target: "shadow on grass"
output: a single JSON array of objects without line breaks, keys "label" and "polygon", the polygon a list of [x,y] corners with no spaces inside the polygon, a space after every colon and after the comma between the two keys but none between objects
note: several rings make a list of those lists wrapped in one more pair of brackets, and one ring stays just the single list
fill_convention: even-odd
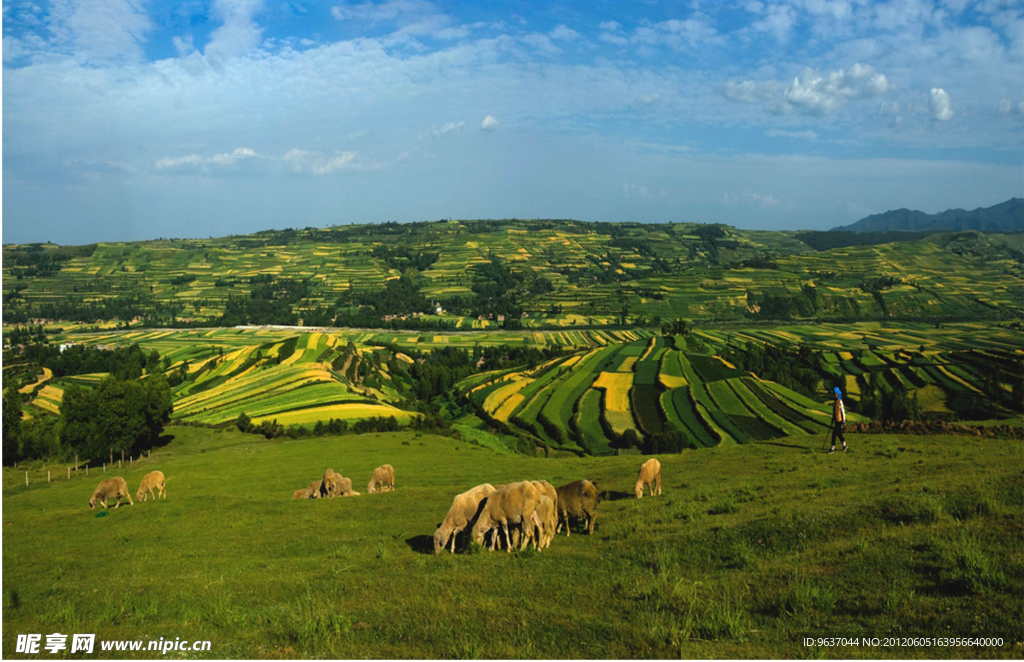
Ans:
[{"label": "shadow on grass", "polygon": [[757,445],[769,445],[787,448],[790,448],[802,450],[821,450],[821,446],[808,446],[802,445],[768,441],[759,441],[753,442]]},{"label": "shadow on grass", "polygon": [[405,539],[405,541],[411,550],[417,553],[433,555],[434,551],[433,546],[433,537],[428,535],[420,535]]},{"label": "shadow on grass", "polygon": [[621,491],[605,491],[600,494],[600,499],[603,501],[615,501],[632,498],[635,498],[635,494]]}]

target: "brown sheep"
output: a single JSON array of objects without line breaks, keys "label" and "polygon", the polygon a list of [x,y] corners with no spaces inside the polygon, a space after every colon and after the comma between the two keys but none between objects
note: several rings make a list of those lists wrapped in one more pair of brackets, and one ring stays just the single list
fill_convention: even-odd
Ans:
[{"label": "brown sheep", "polygon": [[294,491],[293,495],[293,499],[309,499],[313,498],[311,490],[308,488],[302,488]]},{"label": "brown sheep", "polygon": [[89,501],[89,509],[93,509],[98,501],[104,509],[107,508],[107,502],[108,498],[117,498],[115,509],[119,507],[122,498],[127,498],[131,506],[133,504],[126,481],[121,477],[114,477],[100,482]]},{"label": "brown sheep", "polygon": [[367,486],[367,493],[373,493],[379,491],[394,491],[394,470],[391,464],[384,464],[374,470],[371,478]]},{"label": "brown sheep", "polygon": [[[513,547],[509,534],[509,524],[520,524],[526,529],[531,521],[534,525],[539,524],[536,508],[542,494],[540,490],[527,480],[509,484],[489,496],[472,529],[472,539],[478,543],[482,543],[487,532],[500,526],[505,535],[506,550],[511,552]],[[498,542],[492,538],[492,550]],[[526,544],[524,536],[521,544]]]},{"label": "brown sheep", "polygon": [[166,499],[166,486],[165,477],[162,472],[157,470],[149,473],[143,478],[137,491],[136,499],[142,501],[148,500],[148,496],[153,495],[153,490],[156,489],[158,494],[153,497],[156,498],[161,497]]},{"label": "brown sheep", "polygon": [[570,517],[585,519],[589,535],[593,533],[597,507],[600,502],[599,493],[595,483],[585,479],[567,484],[557,488],[558,501],[557,508],[559,515],[557,530],[561,529],[563,521],[567,530],[567,538],[570,534]]},{"label": "brown sheep", "polygon": [[309,498],[313,499],[320,498],[321,494],[321,488],[323,483],[322,478],[321,480],[317,480],[310,483],[309,488],[310,494]]},{"label": "brown sheep", "polygon": [[661,487],[661,466],[659,461],[652,457],[641,466],[636,484],[634,490],[637,499],[641,499],[643,495],[645,486],[650,490],[651,496],[662,494]]},{"label": "brown sheep", "polygon": [[454,497],[452,504],[443,522],[434,533],[434,551],[435,555],[447,546],[450,540],[450,552],[454,553],[457,534],[473,523],[477,516],[483,501],[495,492],[495,488],[491,485],[486,483],[475,487]]}]

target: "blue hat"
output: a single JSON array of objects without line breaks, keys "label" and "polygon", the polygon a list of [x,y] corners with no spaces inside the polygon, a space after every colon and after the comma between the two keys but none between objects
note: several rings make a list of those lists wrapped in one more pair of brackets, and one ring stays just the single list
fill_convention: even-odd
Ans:
[{"label": "blue hat", "polygon": [[834,394],[835,392],[836,396],[840,397],[842,396],[841,391],[839,387],[834,387]]}]

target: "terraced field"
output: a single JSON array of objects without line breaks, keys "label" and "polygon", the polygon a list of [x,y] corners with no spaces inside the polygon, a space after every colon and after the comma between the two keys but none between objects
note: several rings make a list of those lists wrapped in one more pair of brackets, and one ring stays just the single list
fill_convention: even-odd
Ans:
[{"label": "terraced field", "polygon": [[[985,397],[1009,417],[1015,409],[1009,385],[1024,368],[1024,353],[1013,344],[1014,335],[997,328],[976,329],[971,324],[932,335],[923,329],[884,329],[857,324],[842,331],[794,327],[693,332],[688,344],[704,346],[705,352],[689,351],[687,338],[657,337],[582,351],[528,371],[506,371],[485,391],[476,380],[456,385],[457,390],[475,389],[470,396],[484,418],[494,419],[555,449],[599,454],[612,452],[631,429],[642,439],[667,431],[683,432],[690,447],[749,442],[793,435],[823,435],[831,423],[831,383],[844,383],[850,422],[866,420],[855,411],[862,390],[870,380],[901,387],[919,402],[926,418],[953,419],[953,410],[946,404],[965,396]],[[782,342],[809,345],[819,349],[823,367],[817,395],[811,397],[734,367],[718,355],[734,345],[749,343]],[[992,350],[962,350],[962,333],[970,328],[979,334],[978,344]],[[1004,395],[995,397],[983,392],[985,380],[994,377]],[[847,341],[851,350],[835,351],[830,348]]]},{"label": "terraced field", "polygon": [[[540,276],[551,286],[521,293],[522,327],[574,329],[621,324],[624,307],[629,317],[740,320],[748,318],[851,319],[919,318],[1010,319],[1021,312],[1023,280],[1016,235],[940,234],[923,239],[816,251],[792,232],[763,232],[688,224],[613,224],[512,220],[447,222],[277,231],[237,237],[96,244],[84,247],[4,246],[3,280],[5,320],[53,317],[68,304],[96,311],[87,321],[150,317],[155,319],[214,322],[225,313],[230,298],[247,298],[259,284],[275,279],[301,282],[305,289],[291,310],[301,320],[348,297],[375,293],[404,273],[376,249],[397,246],[410,253],[436,254],[437,259],[416,276],[416,286],[425,299],[451,309],[474,297],[475,267],[499,258],[522,282]],[[495,330],[504,324],[495,314],[437,313],[407,310],[421,321],[442,321],[464,331]],[[32,265],[39,251],[55,258],[55,270],[37,274]]]},{"label": "terraced field", "polygon": [[[450,333],[438,334],[327,330],[298,333],[296,329],[272,328],[131,331],[66,334],[65,340],[108,348],[137,342],[146,352],[154,348],[169,360],[168,376],[186,369],[186,379],[174,388],[174,420],[226,426],[244,412],[257,423],[273,419],[284,425],[310,425],[322,420],[385,416],[407,421],[412,415],[402,394],[410,379],[401,367],[413,362],[402,350],[428,353],[446,347],[494,347],[503,345],[563,349],[566,354],[542,363],[475,374],[454,385],[452,396],[473,413],[457,424],[477,435],[497,434],[522,438],[553,450],[592,454],[614,453],[629,434],[642,443],[660,433],[681,431],[690,447],[703,447],[806,434],[823,434],[829,425],[831,385],[842,384],[853,422],[864,390],[880,384],[903,390],[917,401],[925,418],[956,420],[971,403],[988,402],[993,413],[982,418],[1009,418],[1017,409],[1012,384],[1024,371],[1024,356],[1015,330],[993,324],[897,325],[870,322],[846,325],[794,325],[722,328],[697,326],[686,336],[659,336],[648,330],[608,330]],[[812,398],[730,364],[722,357],[737,348],[767,345],[810,349],[820,358],[817,389]],[[66,384],[96,385],[104,374],[56,378],[30,385],[29,415],[57,414]]]}]

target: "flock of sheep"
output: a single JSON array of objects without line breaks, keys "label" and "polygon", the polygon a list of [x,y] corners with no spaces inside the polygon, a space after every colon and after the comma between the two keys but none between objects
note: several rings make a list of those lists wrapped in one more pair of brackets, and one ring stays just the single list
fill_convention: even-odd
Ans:
[{"label": "flock of sheep", "polygon": [[[444,520],[435,531],[433,538],[434,554],[446,549],[455,554],[456,538],[460,533],[469,532],[463,539],[487,546],[492,551],[502,546],[510,552],[514,549],[525,549],[531,541],[537,551],[547,548],[564,524],[569,537],[571,519],[582,520],[588,533],[592,534],[600,497],[596,483],[583,479],[555,488],[546,480],[521,481],[502,485],[482,484],[455,496]],[[352,488],[352,480],[328,468],[321,479],[314,481],[306,488],[295,490],[292,499],[306,499],[361,496]],[[117,498],[115,508],[119,507],[122,498],[127,498],[130,505],[134,505],[125,480],[120,476],[101,481],[89,501],[90,510],[98,503],[106,509],[108,499]],[[646,487],[652,495],[661,494],[661,467],[658,459],[650,458],[641,466],[634,490],[637,499],[642,498]],[[144,501],[150,496],[166,498],[166,481],[162,471],[152,471],[143,478],[136,494],[136,500]],[[366,489],[367,493],[394,491],[395,469],[388,463],[374,469]]]},{"label": "flock of sheep", "polygon": [[[107,499],[117,498],[115,509],[120,507],[121,498],[127,498],[130,505],[134,505],[125,480],[121,477],[114,477],[100,482],[89,501],[89,509],[94,509],[96,504],[100,503],[103,508],[107,508]],[[166,498],[166,483],[164,474],[160,471],[152,471],[143,477],[136,494],[136,500],[144,501],[150,496]],[[157,494],[152,494],[155,489]]]},{"label": "flock of sheep", "polygon": [[[545,549],[564,524],[568,536],[572,519],[582,520],[589,534],[593,532],[600,497],[596,484],[589,480],[583,479],[555,488],[546,480],[521,481],[503,485],[482,484],[456,496],[444,520],[434,533],[433,542],[435,556],[445,549],[455,554],[456,538],[461,532],[469,531],[468,540],[486,546],[490,535],[489,549],[493,551],[503,543],[506,550],[523,549],[532,541],[537,551]],[[652,495],[661,494],[661,469],[659,460],[651,458],[642,465],[634,489],[635,496],[640,500],[646,487]]]},{"label": "flock of sheep", "polygon": [[[295,490],[292,499],[307,499],[360,496],[361,493],[354,491],[352,485],[352,480],[341,475],[328,468],[322,479],[316,480],[310,483],[309,487]],[[391,464],[385,464],[375,469],[365,491],[371,493],[389,491],[394,491],[394,470]]]}]

